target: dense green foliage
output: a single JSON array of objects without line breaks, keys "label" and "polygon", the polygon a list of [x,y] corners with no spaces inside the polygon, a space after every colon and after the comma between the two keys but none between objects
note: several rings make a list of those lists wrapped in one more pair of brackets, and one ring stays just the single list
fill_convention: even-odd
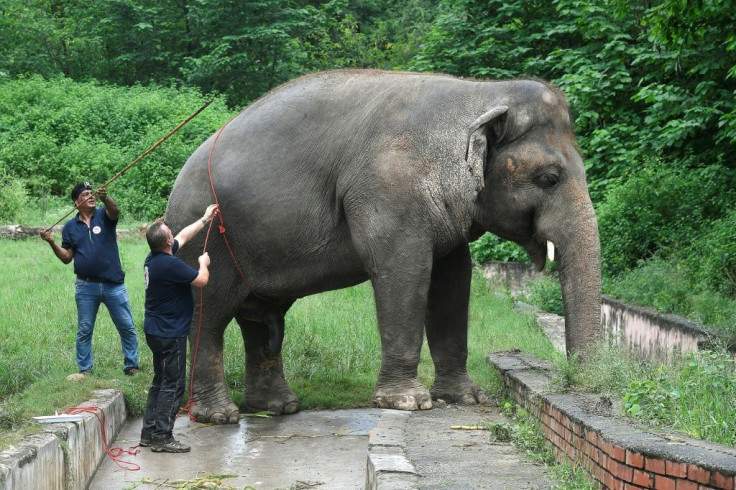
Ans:
[{"label": "dense green foliage", "polygon": [[429,22],[434,8],[430,0],[405,0],[398,2],[383,0],[346,1],[268,0],[237,2],[226,0],[101,0],[93,2],[74,0],[0,0],[0,37],[5,41],[0,48],[0,75],[13,77],[30,73],[40,74],[47,78],[63,75],[77,81],[97,80],[129,87],[139,83],[198,87],[203,93],[225,93],[231,107],[241,107],[272,87],[294,77],[311,71],[341,67],[395,66],[409,57],[418,36],[417,32]]},{"label": "dense green foliage", "polygon": [[[317,70],[358,67],[447,72],[458,76],[487,78],[542,77],[562,87],[569,100],[599,220],[606,287],[620,283],[655,259],[688,278],[696,296],[715,292],[727,301],[736,296],[736,254],[734,232],[736,185],[736,9],[735,0],[715,0],[710,2],[594,0],[440,0],[263,0],[241,3],[224,0],[101,0],[93,3],[74,0],[0,1],[0,142],[0,221],[19,219],[26,196],[42,206],[66,196],[73,181],[85,177],[101,183],[160,137],[206,99],[218,94],[217,103],[118,182],[113,189],[126,210],[144,221],[160,214],[176,173],[189,153],[233,113],[282,81]],[[526,260],[522,249],[487,235],[472,246],[475,259]],[[662,304],[683,304],[674,288]]]},{"label": "dense green foliage", "polygon": [[[13,182],[23,182],[29,197],[43,201],[55,196],[63,196],[71,206],[69,192],[77,181],[90,180],[96,185],[102,185],[204,104],[206,99],[194,90],[178,90],[167,88],[138,86],[129,88],[102,86],[94,82],[76,83],[67,78],[57,78],[47,81],[37,77],[0,82],[0,177],[5,176],[5,185],[0,192],[0,210],[16,201],[17,187]],[[111,185],[110,190],[126,212],[143,219],[149,219],[162,214],[176,175],[194,149],[232,116],[220,99],[216,99],[209,107]],[[8,209],[8,215],[0,214],[0,219],[9,219],[14,209]]]}]

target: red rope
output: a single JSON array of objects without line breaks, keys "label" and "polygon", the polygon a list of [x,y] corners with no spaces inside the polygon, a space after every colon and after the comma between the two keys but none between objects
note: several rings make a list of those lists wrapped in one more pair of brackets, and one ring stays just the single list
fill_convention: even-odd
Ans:
[{"label": "red rope", "polygon": [[[272,303],[275,302],[260,295],[253,291],[250,284],[242,270],[229,243],[226,233],[225,223],[222,209],[219,202],[212,174],[212,158],[217,141],[222,133],[228,125],[236,117],[233,117],[218,131],[212,144],[208,157],[208,175],[213,196],[217,207],[217,211],[215,215],[219,220],[218,230],[223,239],[234,265],[248,293],[259,299]],[[193,383],[202,327],[204,303],[203,296],[203,288],[200,288],[200,305],[197,335],[191,362],[189,394],[189,401],[178,413],[186,411],[192,421],[196,421],[191,412],[191,408],[197,404],[191,401],[193,396]],[[206,252],[211,231],[214,221],[214,216],[208,229],[205,239],[202,253]]]},{"label": "red rope", "polygon": [[96,406],[90,406],[88,407],[70,407],[63,412],[64,414],[75,415],[81,413],[91,413],[96,417],[101,427],[101,435],[105,452],[112,460],[116,464],[122,469],[130,471],[137,471],[141,469],[140,466],[135,463],[120,459],[121,455],[128,454],[135,456],[140,452],[137,445],[130,447],[126,450],[118,446],[108,447],[106,432],[106,418],[104,410]]}]

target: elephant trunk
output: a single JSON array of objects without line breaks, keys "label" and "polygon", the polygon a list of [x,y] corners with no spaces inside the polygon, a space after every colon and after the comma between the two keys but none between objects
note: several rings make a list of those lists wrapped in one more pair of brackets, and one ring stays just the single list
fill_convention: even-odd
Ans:
[{"label": "elephant trunk", "polygon": [[601,274],[599,233],[592,204],[589,200],[581,211],[582,217],[569,229],[564,234],[559,241],[555,242],[565,315],[566,347],[568,357],[576,353],[585,355],[587,350],[601,339],[602,334],[601,321]]}]

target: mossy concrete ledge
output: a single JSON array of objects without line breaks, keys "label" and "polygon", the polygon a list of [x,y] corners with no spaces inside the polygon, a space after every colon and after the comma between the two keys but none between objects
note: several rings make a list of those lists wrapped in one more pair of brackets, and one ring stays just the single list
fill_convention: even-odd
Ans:
[{"label": "mossy concrete ledge", "polygon": [[610,399],[596,395],[555,393],[552,368],[549,363],[517,351],[491,353],[486,360],[502,373],[506,385],[515,401],[540,421],[542,430],[556,450],[558,460],[581,466],[587,470],[602,488],[634,490],[639,489],[694,490],[721,489],[734,490],[736,473],[736,449],[700,440],[643,430],[621,416],[619,410]]},{"label": "mossy concrete ledge", "polygon": [[[50,490],[60,489],[69,490],[84,489],[88,487],[99,465],[106,455],[105,448],[115,438],[126,419],[126,409],[122,392],[115,390],[95,390],[94,398],[80,405],[80,407],[97,407],[101,410],[95,410],[100,419],[92,413],[83,412],[81,421],[48,424],[42,433],[26,436],[18,446],[13,446],[0,453],[0,489],[9,490],[45,489]],[[103,429],[101,421],[104,421],[104,431],[105,441],[103,444]]]},{"label": "mossy concrete ledge", "polygon": [[413,465],[406,456],[406,444],[404,434],[406,426],[410,413],[387,409],[382,411],[373,430],[369,434],[369,443],[365,490],[410,490],[418,488],[418,476]]}]

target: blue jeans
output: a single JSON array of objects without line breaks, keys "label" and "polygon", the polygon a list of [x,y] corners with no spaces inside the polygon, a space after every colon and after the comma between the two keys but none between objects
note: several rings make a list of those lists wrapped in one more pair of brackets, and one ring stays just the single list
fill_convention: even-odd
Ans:
[{"label": "blue jeans", "polygon": [[75,285],[75,297],[78,315],[78,329],[76,341],[76,354],[79,371],[86,371],[91,369],[93,365],[92,355],[91,351],[93,331],[98,310],[101,303],[105,304],[121,338],[124,361],[124,371],[138,366],[138,343],[130,305],[125,284],[88,282],[77,278]]},{"label": "blue jeans", "polygon": [[154,377],[148,393],[147,404],[142,426],[141,439],[150,439],[156,442],[169,443],[173,438],[173,431],[176,415],[181,405],[185,388],[187,337],[167,338],[146,334],[146,341],[151,350],[153,355]]}]

